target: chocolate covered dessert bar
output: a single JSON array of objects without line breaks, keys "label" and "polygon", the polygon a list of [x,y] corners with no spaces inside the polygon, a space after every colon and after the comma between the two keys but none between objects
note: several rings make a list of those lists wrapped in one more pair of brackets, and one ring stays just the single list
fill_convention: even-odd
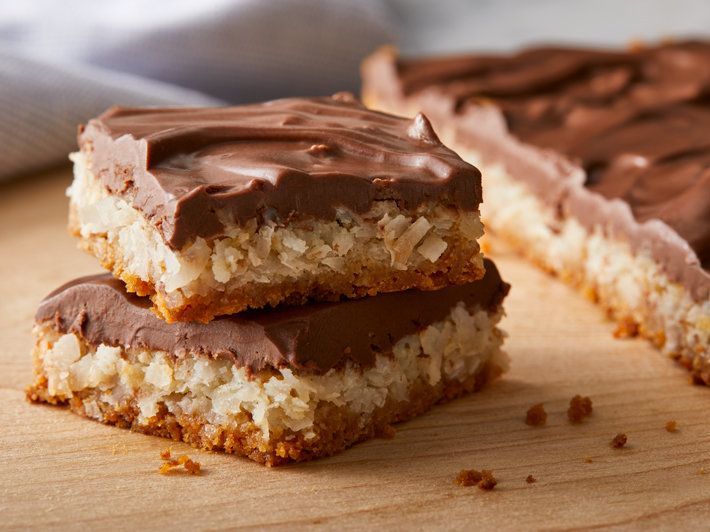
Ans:
[{"label": "chocolate covered dessert bar", "polygon": [[363,94],[365,102],[374,108],[402,115],[426,112],[443,141],[483,171],[485,192],[484,221],[493,232],[503,235],[539,265],[581,286],[620,322],[620,334],[641,334],[688,367],[697,379],[710,383],[710,42],[671,42],[656,46],[617,51],[555,47],[532,48],[510,55],[472,55],[415,59],[400,58],[393,49],[381,49],[363,64]]},{"label": "chocolate covered dessert bar", "polygon": [[497,327],[508,285],[502,281],[494,264],[487,260],[484,279],[435,291],[412,290],[332,303],[313,303],[299,307],[253,310],[236,315],[219,317],[208,323],[166,323],[153,314],[148,300],[125,291],[123,284],[108,274],[78,279],[56,290],[42,302],[36,315],[34,361],[36,381],[28,391],[30,400],[67,405],[75,412],[102,422],[189,443],[197,447],[239,454],[270,466],[334,454],[355,443],[391,429],[389,425],[424,412],[434,404],[473,391],[506,369],[507,359],[501,349],[503,334]]},{"label": "chocolate covered dessert bar", "polygon": [[331,301],[415,288],[428,290],[472,281],[484,275],[478,239],[483,234],[478,209],[481,199],[480,172],[440,143],[424,115],[404,119],[370,111],[345,93],[328,98],[288,99],[240,107],[175,109],[111,109],[81,128],[79,136],[80,151],[72,155],[76,175],[70,190],[70,229],[80,238],[81,246],[100,259],[103,266],[125,282],[129,291],[150,296],[158,313],[168,321],[208,321],[215,316],[281,303],[298,304],[315,300]]}]

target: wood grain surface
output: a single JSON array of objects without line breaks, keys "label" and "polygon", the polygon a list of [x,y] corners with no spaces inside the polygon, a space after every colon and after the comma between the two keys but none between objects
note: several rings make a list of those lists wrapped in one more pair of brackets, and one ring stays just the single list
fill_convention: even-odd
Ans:
[{"label": "wood grain surface", "polygon": [[[493,529],[664,528],[707,529],[710,524],[710,388],[691,386],[685,372],[640,340],[613,340],[613,327],[593,305],[563,285],[516,258],[494,241],[493,255],[513,289],[507,301],[507,347],[513,365],[506,377],[478,394],[436,408],[420,418],[398,426],[395,439],[369,441],[330,459],[272,470],[239,458],[193,450],[184,444],[173,444],[174,452],[186,452],[203,464],[203,476],[158,475],[159,451],[168,445],[166,440],[135,434],[80,418],[62,409],[26,403],[23,388],[31,381],[30,332],[34,309],[43,295],[68,279],[99,270],[94,260],[78,251],[65,229],[68,169],[0,186],[0,503],[0,528],[214,529],[242,526],[417,529]],[[491,468],[500,483],[492,492],[456,486],[452,481],[461,468]],[[577,393],[592,397],[595,414],[581,425],[569,425],[565,413],[570,398]],[[547,426],[533,429],[523,422],[528,406],[543,401],[549,414]],[[618,431],[629,435],[627,449],[613,450],[609,442]],[[677,420],[680,431],[669,434],[663,427],[668,420]],[[539,480],[532,485],[524,480],[530,473]]]}]

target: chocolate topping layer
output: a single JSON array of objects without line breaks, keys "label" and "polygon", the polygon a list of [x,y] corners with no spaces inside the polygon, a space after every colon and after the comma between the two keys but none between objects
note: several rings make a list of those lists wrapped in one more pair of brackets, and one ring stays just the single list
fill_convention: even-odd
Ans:
[{"label": "chocolate topping layer", "polygon": [[494,262],[485,260],[486,274],[480,281],[435,291],[410,291],[384,294],[357,300],[255,311],[220,317],[206,324],[181,322],[168,324],[156,317],[150,310],[150,301],[126,292],[121,282],[106,274],[80,278],[65,285],[53,292],[41,303],[35,318],[39,324],[54,320],[53,326],[61,333],[72,332],[80,335],[90,343],[164,351],[177,357],[193,354],[231,359],[238,367],[246,367],[255,372],[270,367],[289,367],[297,371],[324,373],[349,359],[363,366],[372,366],[377,352],[387,353],[398,340],[446,317],[458,302],[463,302],[468,308],[497,309],[510,288],[502,281]]},{"label": "chocolate topping layer", "polygon": [[294,215],[334,220],[336,208],[342,206],[360,214],[367,211],[375,200],[396,200],[406,210],[432,200],[461,209],[476,210],[481,200],[480,173],[440,143],[427,119],[420,114],[412,121],[368,110],[347,93],[328,98],[279,100],[261,104],[222,108],[150,109],[112,108],[80,129],[79,140],[82,150],[90,152],[91,169],[111,192],[126,197],[160,230],[168,246],[180,248],[198,236],[208,238],[221,233],[224,221],[242,223],[254,217],[287,219]]},{"label": "chocolate topping layer", "polygon": [[[386,100],[408,100],[431,115],[437,128],[445,118],[460,117],[460,129],[480,129],[476,138],[501,135],[491,111],[502,116],[503,128],[525,143],[562,154],[585,171],[580,177],[563,163],[545,162],[534,171],[516,172],[516,178],[529,180],[538,194],[570,210],[584,222],[606,221],[638,238],[656,233],[655,241],[639,244],[653,250],[674,278],[685,278],[696,297],[709,298],[707,271],[710,267],[710,42],[680,42],[622,52],[555,47],[533,48],[511,55],[476,55],[408,60],[381,52],[365,65],[365,87]],[[634,220],[638,223],[661,220],[691,247],[686,251],[655,222],[643,229],[630,227]],[[607,199],[623,201],[631,211],[632,220],[628,220],[623,207],[610,203],[600,209],[588,210],[601,204],[583,190],[591,191]],[[431,103],[436,98],[443,100],[441,117],[437,117]],[[564,191],[549,178],[557,173],[557,181],[575,185]],[[705,270],[685,275],[693,263]],[[512,145],[502,151],[522,153]]]}]

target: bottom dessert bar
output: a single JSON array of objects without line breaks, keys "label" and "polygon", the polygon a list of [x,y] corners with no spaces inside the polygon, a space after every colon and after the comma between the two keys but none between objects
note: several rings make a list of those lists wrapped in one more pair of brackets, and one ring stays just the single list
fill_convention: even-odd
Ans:
[{"label": "bottom dessert bar", "polygon": [[126,292],[121,283],[106,275],[83,278],[59,288],[42,302],[36,316],[34,360],[36,379],[27,396],[34,401],[68,405],[73,411],[102,422],[186,442],[198,448],[236,453],[271,466],[331,455],[361,441],[388,431],[389,425],[420,414],[435,404],[475,390],[506,369],[508,359],[501,350],[504,334],[496,326],[503,314],[502,302],[509,289],[491,261],[486,261],[486,277],[476,282],[429,292],[409,291],[341,302],[251,312],[219,318],[209,323],[166,324],[150,313],[150,302]]}]

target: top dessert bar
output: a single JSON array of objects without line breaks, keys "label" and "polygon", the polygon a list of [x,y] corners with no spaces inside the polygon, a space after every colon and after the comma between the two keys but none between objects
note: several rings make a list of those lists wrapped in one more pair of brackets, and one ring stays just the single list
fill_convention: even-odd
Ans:
[{"label": "top dessert bar", "polygon": [[508,238],[537,263],[587,288],[623,325],[626,333],[643,333],[670,354],[679,356],[699,376],[710,383],[710,272],[710,42],[687,41],[617,51],[559,47],[530,48],[510,55],[470,55],[413,59],[400,58],[393,49],[381,49],[363,64],[363,98],[369,106],[404,115],[426,112],[440,137],[465,159],[482,169],[486,194],[483,217],[488,227]]},{"label": "top dessert bar", "polygon": [[480,172],[442,144],[423,115],[407,120],[367,110],[350,95],[340,94],[330,98],[288,99],[241,107],[188,109],[111,109],[81,128],[79,138],[80,152],[74,154],[75,180],[69,191],[71,207],[70,228],[81,237],[81,244],[126,284],[129,291],[151,296],[156,311],[169,321],[207,321],[218,315],[283,303],[299,304],[309,300],[334,300],[412,288],[429,289],[472,281],[483,276],[483,263],[476,240],[483,234],[477,209],[481,199]]}]

